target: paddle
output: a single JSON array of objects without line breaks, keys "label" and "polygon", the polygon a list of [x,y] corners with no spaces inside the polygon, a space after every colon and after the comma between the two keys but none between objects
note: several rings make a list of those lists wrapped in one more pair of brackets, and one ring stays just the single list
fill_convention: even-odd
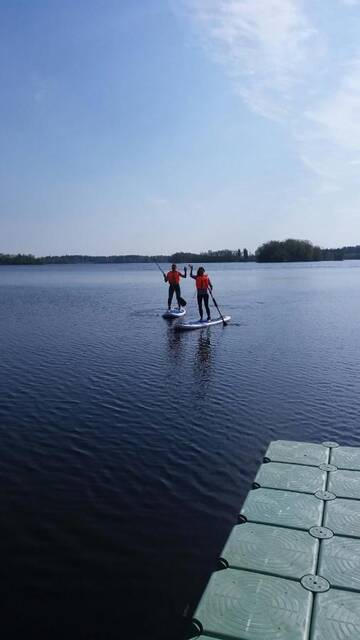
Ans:
[{"label": "paddle", "polygon": [[221,318],[223,322],[223,326],[227,326],[227,322],[226,322],[214,297],[210,288],[211,287],[208,287],[208,291],[216,308],[218,311]]},{"label": "paddle", "polygon": [[[185,307],[187,303],[186,300],[181,297],[180,296],[179,301],[181,306],[184,307]],[[153,261],[161,272],[163,274],[164,278],[166,278],[166,274],[165,273],[158,263],[154,260]],[[186,271],[185,272],[186,274]]]}]

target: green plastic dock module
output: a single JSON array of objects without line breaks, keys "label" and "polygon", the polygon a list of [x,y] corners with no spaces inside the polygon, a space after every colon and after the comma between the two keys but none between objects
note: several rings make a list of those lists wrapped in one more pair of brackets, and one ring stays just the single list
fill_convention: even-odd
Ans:
[{"label": "green plastic dock module", "polygon": [[358,472],[347,470],[342,470],[338,469],[335,473],[330,474],[328,486],[329,490],[334,493],[337,497],[355,499],[360,499],[360,472]]},{"label": "green plastic dock module", "polygon": [[221,554],[221,559],[224,564],[232,568],[245,569],[272,574],[276,576],[296,578],[300,579],[306,574],[315,573],[319,545],[319,541],[307,532],[303,531],[253,523],[245,523],[234,527]]},{"label": "green plastic dock module", "polygon": [[327,503],[325,511],[324,525],[332,530],[335,534],[355,537],[360,538],[360,501],[338,498],[335,500]]},{"label": "green plastic dock module", "polygon": [[329,581],[332,586],[347,589],[360,591],[360,539],[346,538],[338,536],[333,536],[332,538],[323,541],[321,545],[319,564],[319,574],[325,577]]},{"label": "green plastic dock module", "polygon": [[331,455],[331,463],[336,466],[340,469],[346,469],[356,471],[360,471],[360,448],[348,447],[339,447],[332,450]]},{"label": "green plastic dock module", "polygon": [[323,508],[323,502],[313,495],[302,493],[259,488],[250,491],[240,512],[240,520],[256,522],[308,530],[310,527],[321,524]]},{"label": "green plastic dock module", "polygon": [[227,569],[214,573],[211,577],[194,617],[202,633],[207,636],[219,636],[226,639],[233,638],[244,640],[307,640],[310,620],[310,606],[312,599],[312,593],[304,589],[299,582],[240,570]]},{"label": "green plastic dock module", "polygon": [[332,588],[328,592],[316,595],[312,625],[311,640],[358,640],[360,637],[360,594],[341,591]]},{"label": "green plastic dock module", "polygon": [[250,491],[239,514],[239,524],[234,526],[220,556],[221,570],[213,573],[194,615],[194,637],[205,640],[360,640],[360,448],[339,446],[335,441],[317,444],[281,441],[271,443]]},{"label": "green plastic dock module", "polygon": [[329,449],[320,444],[316,444],[278,440],[271,443],[265,455],[265,459],[275,462],[285,462],[306,465],[319,466],[320,464],[329,462]]},{"label": "green plastic dock module", "polygon": [[280,489],[313,494],[317,491],[325,489],[327,476],[326,471],[322,470],[318,467],[306,466],[306,467],[296,464],[270,462],[267,464],[263,464],[256,476],[254,484],[266,488]]}]

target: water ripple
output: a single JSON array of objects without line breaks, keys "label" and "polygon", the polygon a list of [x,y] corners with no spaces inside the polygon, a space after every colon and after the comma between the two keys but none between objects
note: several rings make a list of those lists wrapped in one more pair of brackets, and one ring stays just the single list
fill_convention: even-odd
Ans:
[{"label": "water ripple", "polygon": [[[114,266],[5,269],[0,271],[1,306],[0,435],[0,469],[2,509],[2,567],[6,598],[4,628],[10,627],[14,637],[36,625],[38,637],[118,638],[126,617],[138,621],[131,638],[167,638],[170,628],[174,639],[181,631],[181,614],[187,603],[195,604],[252,481],[270,439],[281,438],[316,441],[333,440],[360,447],[358,424],[360,389],[358,370],[360,304],[356,268],[300,267],[213,266],[222,307],[234,316],[232,324],[182,335],[160,316],[166,292],[155,271]],[[191,283],[184,283],[184,294],[191,300]]]}]

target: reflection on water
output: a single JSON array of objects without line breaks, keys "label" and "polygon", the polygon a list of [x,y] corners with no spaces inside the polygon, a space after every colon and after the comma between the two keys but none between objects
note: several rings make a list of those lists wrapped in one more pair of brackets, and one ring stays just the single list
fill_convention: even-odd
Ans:
[{"label": "reflection on water", "polygon": [[211,328],[209,327],[200,330],[194,345],[193,374],[195,397],[202,397],[205,401],[211,378],[212,367],[214,355],[214,349],[212,348],[211,337]]},{"label": "reflection on water", "polygon": [[167,355],[166,366],[169,371],[169,375],[172,379],[174,376],[174,371],[179,368],[184,357],[184,352],[182,338],[183,337],[180,332],[174,330],[175,326],[178,320],[164,320],[167,324],[165,336],[165,342],[167,350]]},{"label": "reflection on water", "polygon": [[200,331],[198,336],[197,345],[197,356],[196,360],[202,368],[204,364],[206,369],[206,363],[210,362],[211,352],[211,328],[207,327]]},{"label": "reflection on water", "polygon": [[190,358],[193,363],[193,384],[192,391],[195,397],[205,399],[207,390],[211,376],[212,358],[214,357],[211,339],[211,327],[205,327],[202,329],[186,333],[175,330],[176,322],[168,322],[168,328],[166,334],[166,342],[169,355],[168,365],[172,374],[175,367],[179,366],[181,360],[185,355]]}]

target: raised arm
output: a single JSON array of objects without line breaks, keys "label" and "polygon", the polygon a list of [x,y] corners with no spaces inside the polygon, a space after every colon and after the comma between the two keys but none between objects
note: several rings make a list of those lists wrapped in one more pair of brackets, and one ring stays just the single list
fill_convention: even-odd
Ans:
[{"label": "raised arm", "polygon": [[180,277],[185,278],[187,277],[187,268],[188,267],[184,266],[184,272],[183,274],[179,272]]},{"label": "raised arm", "polygon": [[193,265],[190,265],[189,263],[190,273],[190,277],[194,279],[196,279],[196,276],[193,275]]}]

